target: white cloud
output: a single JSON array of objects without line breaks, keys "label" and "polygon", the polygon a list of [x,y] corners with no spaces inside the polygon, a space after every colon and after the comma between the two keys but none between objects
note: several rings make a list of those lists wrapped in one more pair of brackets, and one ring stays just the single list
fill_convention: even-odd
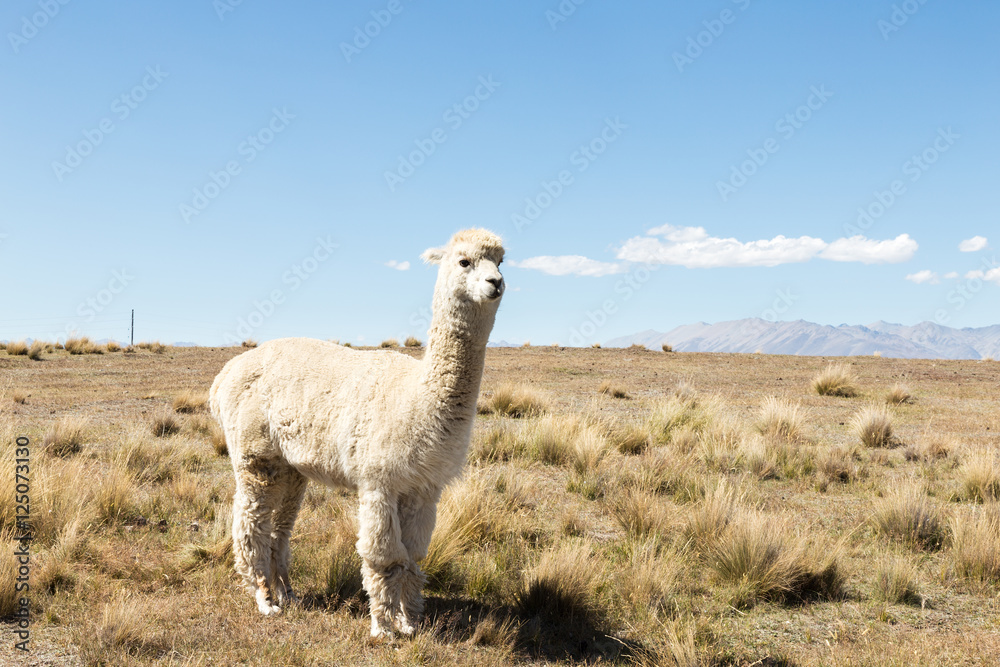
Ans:
[{"label": "white cloud", "polygon": [[961,252],[976,252],[985,248],[988,244],[987,238],[980,236],[975,236],[969,239],[961,241],[958,247]]},{"label": "white cloud", "polygon": [[823,259],[846,262],[861,262],[866,264],[881,263],[898,263],[911,259],[918,248],[918,244],[906,234],[902,234],[891,240],[879,241],[872,240],[860,235],[847,238],[841,238],[829,244],[820,255]]},{"label": "white cloud", "polygon": [[410,262],[408,261],[397,262],[396,260],[390,260],[384,264],[385,266],[401,271],[405,271],[411,268]]},{"label": "white cloud", "polygon": [[955,271],[954,271],[944,274],[943,278],[946,279],[955,279],[959,277],[959,273]]},{"label": "white cloud", "polygon": [[939,284],[940,280],[938,274],[930,270],[922,270],[915,273],[906,275],[905,279],[914,283],[919,284],[927,283],[930,284]]},{"label": "white cloud", "polygon": [[573,275],[593,277],[599,277],[623,272],[623,268],[620,264],[603,262],[578,255],[569,255],[565,256],[538,256],[519,261],[510,261],[512,265],[517,267],[542,271],[547,274],[560,276],[567,275]]},{"label": "white cloud", "polygon": [[680,265],[689,268],[738,267],[755,266],[775,266],[781,264],[807,261],[824,249],[826,243],[820,239],[809,237],[787,238],[781,235],[769,240],[742,242],[734,238],[724,238],[710,237],[702,227],[676,227],[666,225],[652,230],[648,233],[665,237],[666,241],[650,237],[634,237],[626,241],[617,253],[617,258],[621,260],[646,263]]},{"label": "white cloud", "polygon": [[970,280],[977,279],[989,282],[994,282],[1000,285],[1000,267],[994,268],[987,271],[977,270],[970,271],[965,274],[965,278]]},{"label": "white cloud", "polygon": [[919,245],[907,234],[902,234],[894,239],[879,241],[860,236],[838,239],[830,244],[819,238],[804,236],[790,238],[780,235],[770,239],[748,241],[710,236],[703,227],[681,227],[668,224],[648,230],[647,235],[633,237],[625,241],[616,253],[617,263],[602,262],[581,256],[542,256],[527,259],[513,265],[523,268],[539,270],[552,275],[602,276],[627,271],[627,263],[662,264],[683,266],[689,268],[744,267],[770,267],[784,264],[805,262],[818,258],[841,262],[882,263],[896,263],[911,260]]}]

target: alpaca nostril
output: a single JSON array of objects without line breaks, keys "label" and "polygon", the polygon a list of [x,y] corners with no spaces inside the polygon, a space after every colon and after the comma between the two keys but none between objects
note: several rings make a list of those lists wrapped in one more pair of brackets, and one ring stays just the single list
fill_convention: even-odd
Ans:
[{"label": "alpaca nostril", "polygon": [[491,284],[498,290],[500,290],[502,285],[503,280],[501,276],[501,278],[488,278],[487,281]]}]

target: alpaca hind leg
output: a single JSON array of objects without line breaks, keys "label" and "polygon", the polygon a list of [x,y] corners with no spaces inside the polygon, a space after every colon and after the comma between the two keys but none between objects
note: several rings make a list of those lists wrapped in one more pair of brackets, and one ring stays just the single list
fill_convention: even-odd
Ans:
[{"label": "alpaca hind leg", "polygon": [[418,564],[427,554],[436,519],[437,494],[432,499],[413,496],[400,498],[399,509],[402,540],[409,557],[403,576],[400,605],[401,616],[399,623],[400,631],[406,634],[413,633],[423,613],[424,603],[422,592],[427,580],[426,576]]},{"label": "alpaca hind leg", "polygon": [[280,612],[273,589],[274,573],[272,569],[272,558],[274,526],[272,522],[274,510],[283,490],[275,484],[275,461],[249,460],[238,466],[236,474],[236,492],[234,496],[233,527],[233,547],[237,570],[254,593],[260,612],[266,615],[276,614]]},{"label": "alpaca hind leg", "polygon": [[272,521],[273,525],[272,540],[272,572],[278,605],[283,607],[297,599],[292,589],[288,572],[290,554],[289,539],[301,506],[308,480],[289,465],[282,476],[281,485],[284,489],[284,494],[274,512]]},{"label": "alpaca hind leg", "polygon": [[369,489],[361,492],[359,512],[360,533],[357,545],[358,552],[363,560],[362,571],[364,586],[369,596],[371,612],[371,633],[374,638],[392,634],[395,617],[399,609],[403,582],[409,558],[401,539],[397,502],[392,495],[378,489]]}]

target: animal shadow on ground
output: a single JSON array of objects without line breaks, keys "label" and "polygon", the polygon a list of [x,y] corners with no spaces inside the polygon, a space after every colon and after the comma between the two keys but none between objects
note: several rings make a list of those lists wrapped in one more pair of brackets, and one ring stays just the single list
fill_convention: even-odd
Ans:
[{"label": "animal shadow on ground", "polygon": [[[428,595],[425,600],[425,614],[418,632],[430,634],[443,643],[458,643],[473,642],[490,643],[504,640],[497,638],[509,635],[513,656],[554,661],[567,660],[587,662],[633,660],[649,653],[642,644],[611,637],[610,631],[599,615],[582,610],[567,610],[556,607],[538,609],[531,605],[498,605],[461,598],[450,598]],[[360,590],[347,597],[305,593],[301,600],[302,607],[308,610],[321,611],[347,610],[359,623],[365,621],[370,610],[366,593]],[[480,624],[488,622],[495,632],[477,635]]]}]

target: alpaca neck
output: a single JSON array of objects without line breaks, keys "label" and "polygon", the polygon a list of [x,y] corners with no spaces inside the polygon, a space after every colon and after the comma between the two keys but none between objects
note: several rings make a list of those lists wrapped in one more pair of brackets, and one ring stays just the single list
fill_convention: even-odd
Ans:
[{"label": "alpaca neck", "polygon": [[496,309],[488,305],[479,305],[472,303],[456,303],[435,299],[433,319],[428,334],[428,342],[423,364],[422,382],[427,387],[432,398],[443,411],[445,418],[471,418],[474,414],[484,367],[487,342],[493,325]]}]

